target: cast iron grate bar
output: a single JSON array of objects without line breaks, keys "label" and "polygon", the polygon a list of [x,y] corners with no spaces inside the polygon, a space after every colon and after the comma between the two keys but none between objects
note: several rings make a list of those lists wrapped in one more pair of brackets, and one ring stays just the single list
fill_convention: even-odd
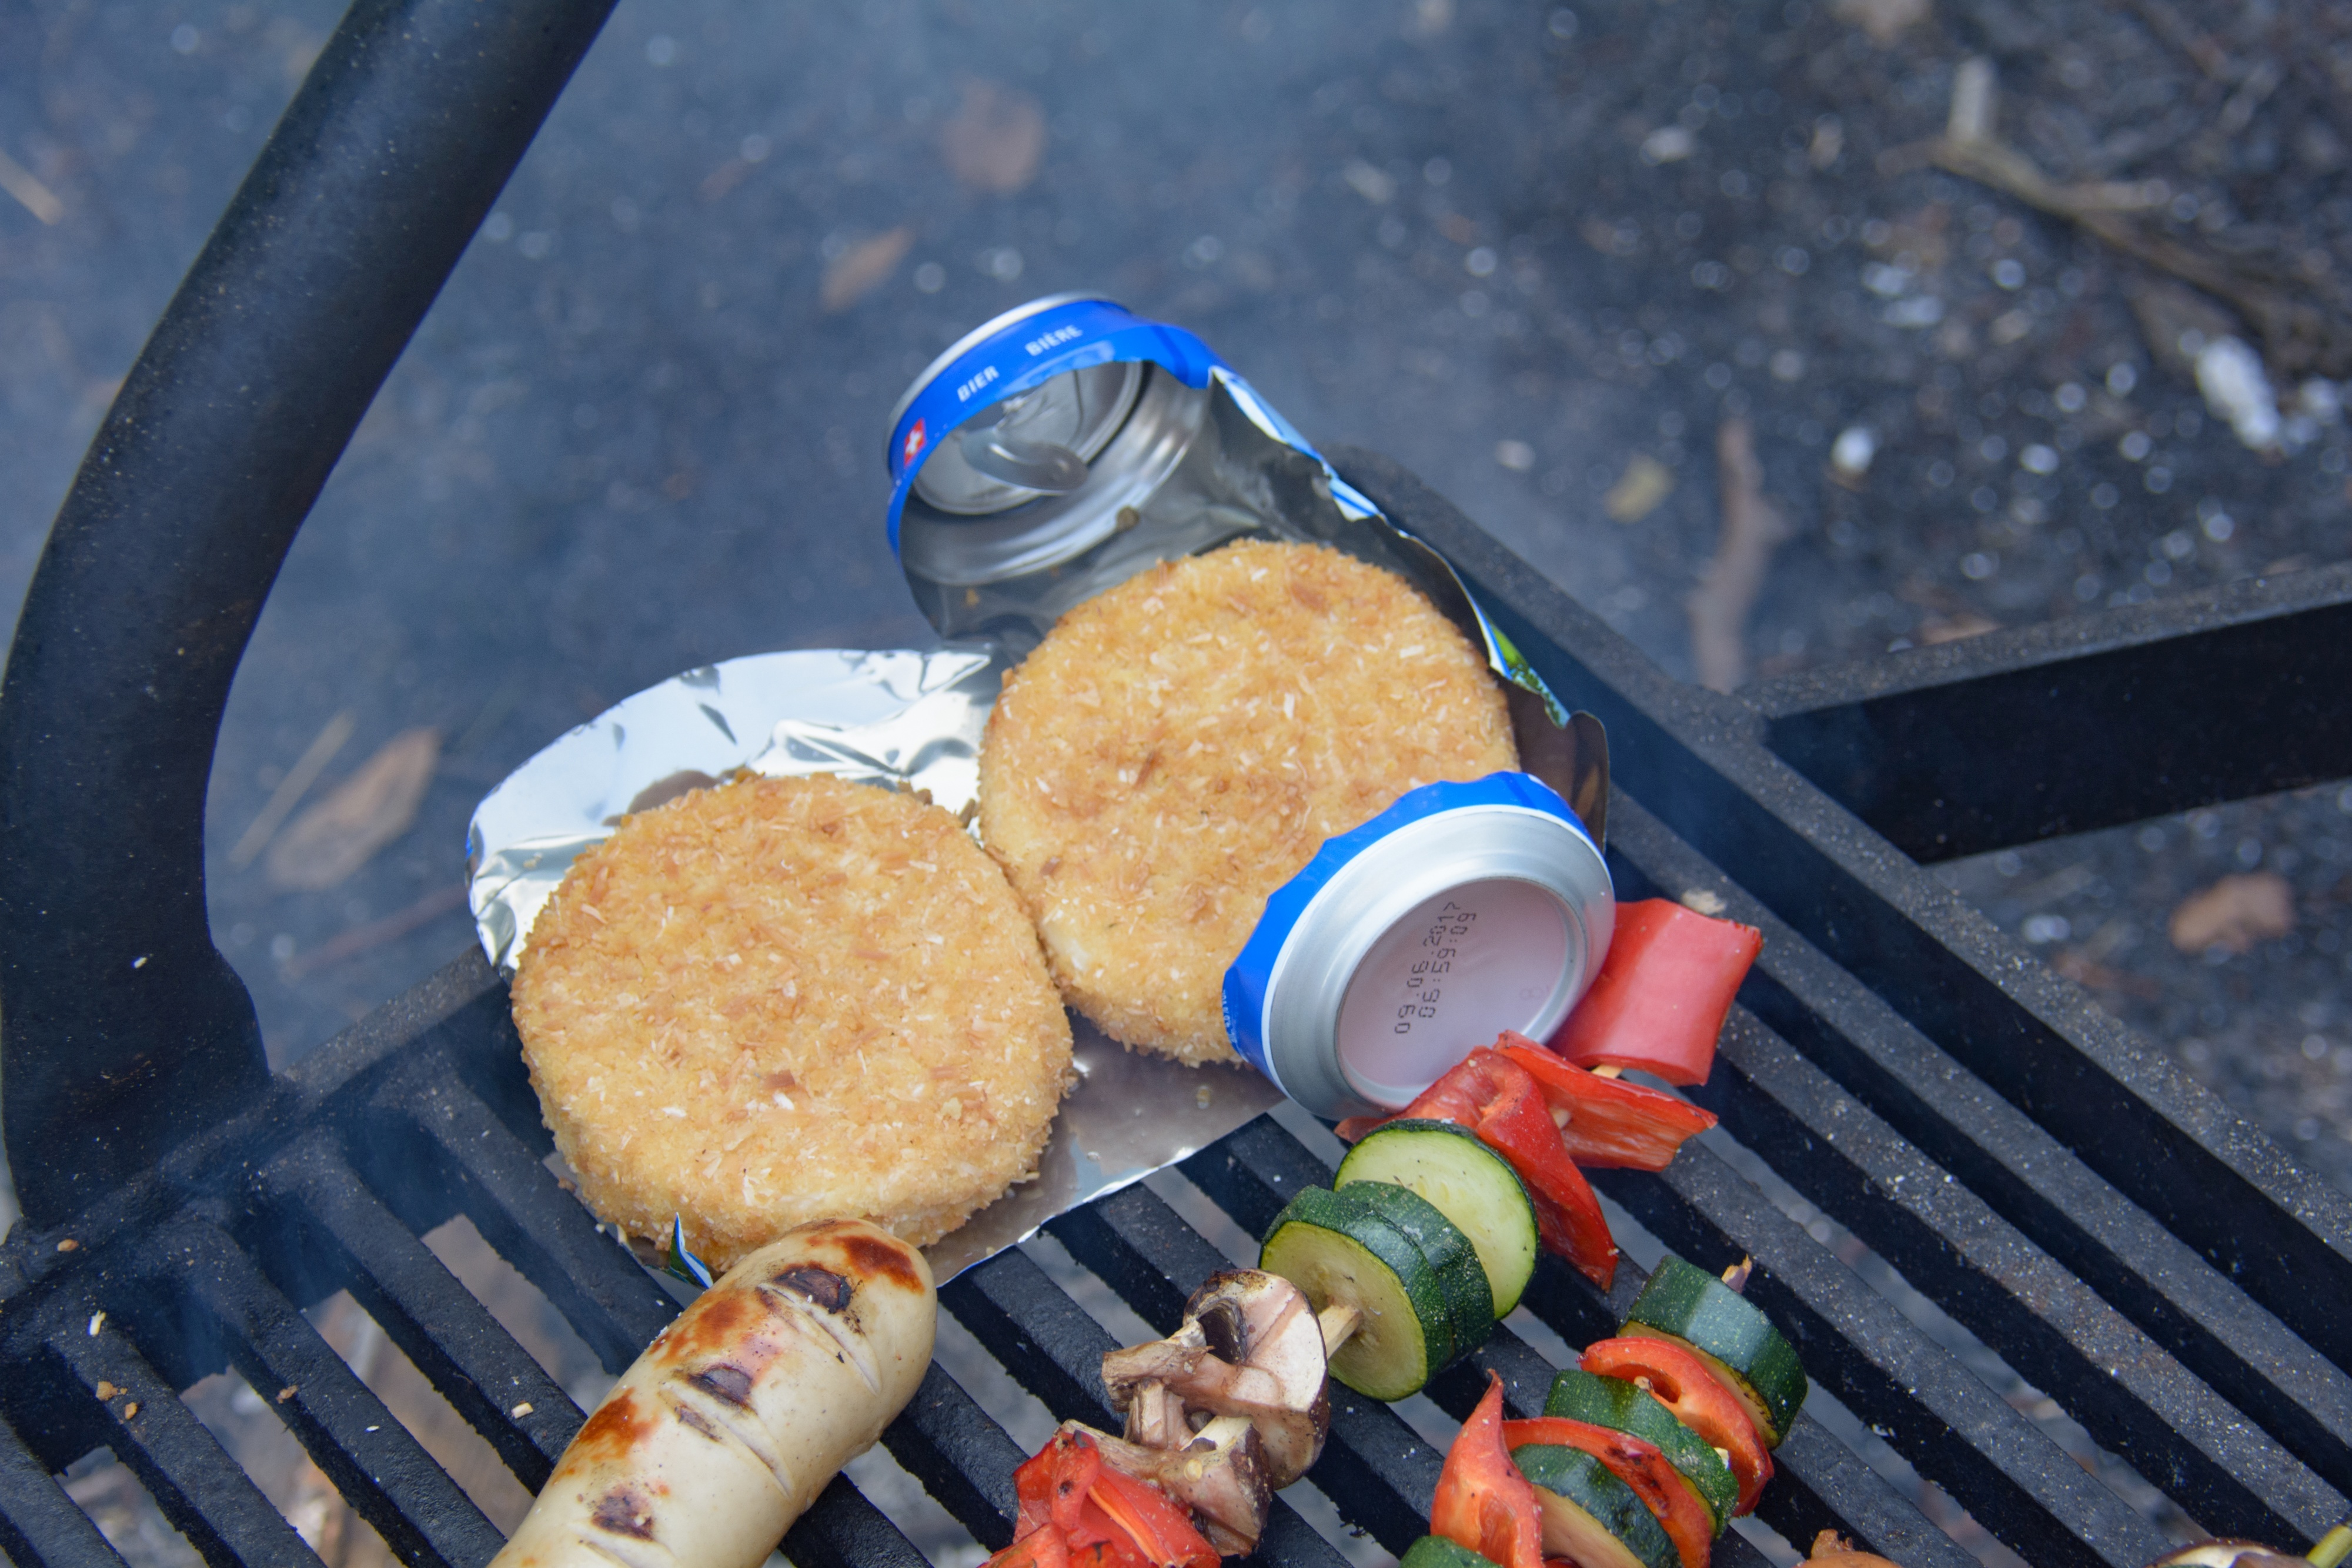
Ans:
[{"label": "cast iron grate bar", "polygon": [[271,1261],[285,1271],[332,1260],[334,1277],[529,1489],[538,1490],[584,1419],[568,1394],[498,1322],[428,1248],[367,1189],[322,1134],[312,1134],[273,1162],[261,1176],[264,1192],[276,1199]]},{"label": "cast iron grate bar", "polygon": [[2339,722],[2342,692],[2352,686],[2352,566],[2340,565],[2184,593],[2160,603],[2085,614],[1785,678],[1743,695],[1767,719],[1765,743],[1916,861],[1937,862],[2352,776],[2352,731]]},{"label": "cast iron grate bar", "polygon": [[907,1537],[844,1477],[836,1477],[786,1534],[782,1549],[796,1568],[929,1568],[927,1560]]},{"label": "cast iron grate bar", "polygon": [[1612,867],[1632,893],[1706,894],[1722,900],[1727,917],[1759,926],[1766,935],[1763,952],[1740,1002],[1938,1165],[2340,1490],[2352,1490],[2352,1380],[2006,1101],[2001,1099],[1631,800],[1620,800],[1611,814]]},{"label": "cast iron grate bar", "polygon": [[1752,1016],[1738,1010],[1728,1025],[1717,1061],[1725,1081],[1708,1097],[1730,1134],[1749,1146],[1785,1150],[1791,1185],[1936,1300],[2033,1384],[2057,1397],[2103,1446],[2121,1455],[2210,1529],[2256,1540],[2315,1539],[2343,1515],[2345,1500],[2043,1253],[2003,1223],[1980,1201],[1851,1100]]},{"label": "cast iron grate bar", "polygon": [[181,1399],[172,1382],[161,1376],[119,1325],[99,1319],[97,1303],[86,1295],[64,1293],[46,1314],[46,1349],[65,1375],[55,1385],[55,1396],[95,1402],[103,1413],[98,1438],[134,1472],[168,1520],[215,1568],[238,1563],[252,1568],[320,1568],[320,1560]]},{"label": "cast iron grate bar", "polygon": [[924,1485],[930,1496],[976,1540],[992,1552],[1011,1544],[1017,1511],[1013,1471],[1028,1456],[936,1360],[908,1406],[885,1432],[882,1441],[895,1461]]},{"label": "cast iron grate bar", "polygon": [[[378,1115],[422,1134],[424,1145],[382,1149],[394,1159],[421,1157],[440,1181],[440,1196],[448,1213],[464,1212],[489,1244],[556,1304],[610,1372],[619,1375],[679,1310],[677,1304],[594,1219],[479,1097],[463,1085],[446,1062],[428,1055],[385,1088],[372,1108]],[[395,1172],[364,1162],[362,1166],[379,1193],[401,1190]],[[362,1144],[352,1149],[357,1161],[366,1162],[381,1146]]]},{"label": "cast iron grate bar", "polygon": [[29,1450],[10,1426],[0,1421],[0,1554],[21,1568],[127,1568],[121,1558],[46,1467]]},{"label": "cast iron grate bar", "polygon": [[[256,1392],[267,1399],[336,1490],[404,1563],[457,1568],[494,1556],[503,1539],[476,1506],[310,1323],[226,1234],[189,1215],[149,1240],[136,1292],[142,1305],[138,1326],[156,1335],[170,1331],[168,1322],[150,1322],[146,1313],[171,1301],[185,1318],[197,1313],[222,1337],[231,1361]],[[132,1312],[125,1291],[109,1293]]]}]

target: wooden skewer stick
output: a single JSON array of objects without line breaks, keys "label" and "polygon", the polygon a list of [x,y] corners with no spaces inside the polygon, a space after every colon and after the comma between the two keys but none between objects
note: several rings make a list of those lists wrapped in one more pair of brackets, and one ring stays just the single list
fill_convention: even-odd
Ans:
[{"label": "wooden skewer stick", "polygon": [[1318,1314],[1318,1321],[1323,1336],[1328,1356],[1336,1354],[1361,1326],[1362,1315],[1356,1307],[1335,1301]]}]

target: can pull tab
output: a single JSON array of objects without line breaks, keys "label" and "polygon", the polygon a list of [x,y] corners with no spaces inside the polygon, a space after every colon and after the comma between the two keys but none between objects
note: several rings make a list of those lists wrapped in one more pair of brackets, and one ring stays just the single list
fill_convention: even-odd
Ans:
[{"label": "can pull tab", "polygon": [[973,415],[960,430],[959,444],[963,459],[977,472],[1003,482],[1046,493],[1065,494],[1081,487],[1087,476],[1087,465],[1077,454],[1058,444],[1027,438],[1018,433],[1029,398],[1024,395],[1009,398]]}]

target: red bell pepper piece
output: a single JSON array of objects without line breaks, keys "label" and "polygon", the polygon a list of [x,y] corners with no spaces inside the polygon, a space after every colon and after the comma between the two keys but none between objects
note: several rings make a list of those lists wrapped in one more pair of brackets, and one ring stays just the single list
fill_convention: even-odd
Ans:
[{"label": "red bell pepper piece", "polygon": [[1430,1521],[1431,1532],[1483,1555],[1500,1568],[1544,1568],[1538,1508],[1532,1486],[1511,1461],[1503,1436],[1502,1387],[1499,1377],[1490,1373],[1489,1388],[1449,1449],[1435,1492]]},{"label": "red bell pepper piece", "polygon": [[1189,1512],[1153,1485],[1104,1467],[1089,1493],[1089,1504],[1123,1532],[1137,1555],[1151,1568],[1218,1568],[1220,1554],[1193,1525]]},{"label": "red bell pepper piece", "polygon": [[[1086,1432],[1065,1430],[1013,1473],[1019,1507],[1014,1544],[1006,1550],[1003,1568],[1028,1567],[1032,1557],[1012,1557],[1028,1548],[1036,1568],[1216,1568],[1220,1556],[1192,1523],[1188,1513],[1150,1485],[1103,1467],[1098,1448]],[[1032,1539],[1047,1533],[1057,1539],[1064,1562],[1052,1560],[1053,1546]]]},{"label": "red bell pepper piece", "polygon": [[1503,1422],[1503,1441],[1510,1450],[1532,1444],[1574,1448],[1591,1455],[1635,1492],[1657,1519],[1675,1545],[1684,1568],[1706,1568],[1714,1530],[1706,1507],[1656,1447],[1637,1436],[1561,1416]]},{"label": "red bell pepper piece", "polygon": [[1580,1364],[1588,1373],[1634,1382],[1658,1399],[1707,1444],[1724,1451],[1738,1489],[1735,1513],[1750,1514],[1774,1469],[1770,1456],[1744,1405],[1695,1354],[1680,1346],[1646,1336],[1629,1336],[1596,1342],[1586,1348]]},{"label": "red bell pepper piece", "polygon": [[[1479,1049],[1441,1077],[1402,1111],[1401,1116],[1449,1121],[1470,1129],[1508,1161],[1530,1191],[1544,1247],[1565,1259],[1604,1291],[1610,1289],[1618,1260],[1617,1249],[1591,1186],[1570,1157],[1538,1082],[1527,1069],[1493,1049]],[[1339,1124],[1339,1135],[1352,1142],[1390,1118],[1355,1118]]]},{"label": "red bell pepper piece", "polygon": [[1080,1528],[1087,1496],[1101,1471],[1099,1448],[1075,1432],[1059,1431],[1043,1450],[1015,1469],[1014,1479],[1017,1501],[1016,1540],[1050,1522],[1066,1534]]},{"label": "red bell pepper piece", "polygon": [[1753,927],[1702,915],[1670,900],[1654,899],[1618,904],[1612,939],[1598,977],[1549,1043],[1565,1060],[1588,1067],[1609,1065],[1646,1071],[1678,1087],[1703,1083],[1711,1070],[1717,1041],[1736,992],[1761,946],[1761,933]]},{"label": "red bell pepper piece", "polygon": [[1715,1114],[1664,1092],[1601,1076],[1566,1061],[1515,1032],[1506,1030],[1499,1043],[1503,1054],[1528,1071],[1537,1080],[1570,1155],[1580,1166],[1660,1171],[1672,1162],[1683,1141],[1717,1124]]},{"label": "red bell pepper piece", "polygon": [[1074,1568],[1064,1532],[1048,1522],[1023,1533],[1012,1543],[988,1559],[982,1568]]}]

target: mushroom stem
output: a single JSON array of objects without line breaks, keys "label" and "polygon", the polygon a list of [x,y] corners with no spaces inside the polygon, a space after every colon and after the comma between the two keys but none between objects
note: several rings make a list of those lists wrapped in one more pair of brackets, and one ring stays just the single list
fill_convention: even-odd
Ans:
[{"label": "mushroom stem", "polygon": [[1337,1353],[1359,1329],[1362,1321],[1361,1312],[1352,1305],[1335,1301],[1318,1314],[1318,1321],[1324,1341],[1327,1357]]}]

